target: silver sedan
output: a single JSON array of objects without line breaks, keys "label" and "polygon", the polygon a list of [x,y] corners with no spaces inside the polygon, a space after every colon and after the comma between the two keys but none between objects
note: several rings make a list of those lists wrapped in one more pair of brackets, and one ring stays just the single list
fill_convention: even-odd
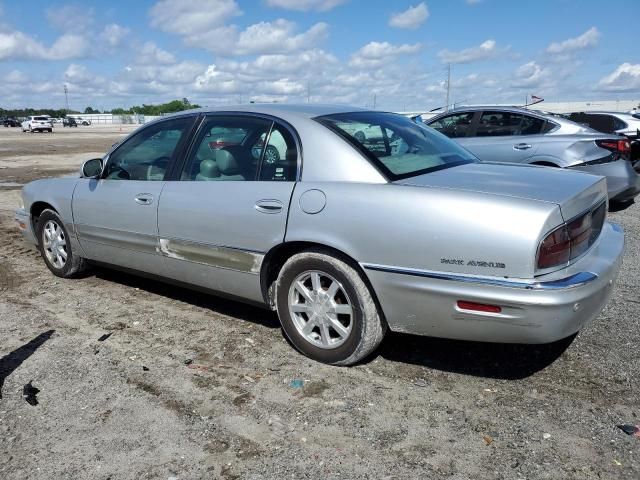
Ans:
[{"label": "silver sedan", "polygon": [[628,202],[640,193],[640,176],[636,173],[630,160],[630,145],[627,139],[601,133],[563,118],[547,115],[515,107],[476,106],[462,107],[427,120],[426,124],[455,140],[483,161],[521,163],[573,169],[607,177],[609,201]]},{"label": "silver sedan", "polygon": [[447,137],[400,115],[341,107],[310,105],[249,105],[183,112],[142,126],[103,157],[86,161],[79,177],[39,180],[26,185],[22,192],[23,204],[14,217],[25,238],[37,245],[49,270],[59,277],[74,277],[91,262],[136,271],[168,281],[206,289],[276,310],[285,333],[298,350],[318,361],[341,365],[353,364],[375,351],[387,330],[425,335],[492,342],[546,343],[572,335],[597,316],[609,297],[619,269],[624,240],[620,227],[607,222],[606,179],[584,173],[538,167],[482,163]]}]

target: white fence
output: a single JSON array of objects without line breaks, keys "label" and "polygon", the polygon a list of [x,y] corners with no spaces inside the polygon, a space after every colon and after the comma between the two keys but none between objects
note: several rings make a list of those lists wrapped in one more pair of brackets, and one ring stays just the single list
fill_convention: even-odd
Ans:
[{"label": "white fence", "polygon": [[118,115],[108,114],[68,114],[67,117],[75,118],[78,122],[78,119],[90,120],[92,124],[100,125],[101,124],[143,124],[156,119],[161,117],[160,116],[140,115],[135,114],[129,115]]}]

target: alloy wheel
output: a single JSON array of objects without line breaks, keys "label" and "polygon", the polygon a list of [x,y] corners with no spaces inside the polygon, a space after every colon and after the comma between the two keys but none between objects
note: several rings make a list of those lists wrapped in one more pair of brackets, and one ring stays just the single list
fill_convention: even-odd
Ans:
[{"label": "alloy wheel", "polygon": [[66,238],[63,230],[56,221],[48,220],[42,231],[43,251],[49,262],[57,269],[61,269],[66,265],[68,254],[67,249]]},{"label": "alloy wheel", "polygon": [[352,304],[343,286],[332,276],[320,271],[306,271],[297,276],[290,286],[288,295],[289,311],[296,329],[303,338],[315,346],[324,349],[331,349],[339,347],[349,338],[354,321],[354,312]]}]

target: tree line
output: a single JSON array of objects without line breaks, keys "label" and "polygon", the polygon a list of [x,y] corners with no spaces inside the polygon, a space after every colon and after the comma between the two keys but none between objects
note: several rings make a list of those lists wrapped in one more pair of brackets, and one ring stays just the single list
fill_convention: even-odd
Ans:
[{"label": "tree line", "polygon": [[186,98],[179,100],[174,100],[166,103],[155,105],[150,105],[144,104],[140,106],[133,106],[129,108],[117,108],[101,111],[90,106],[86,107],[83,112],[75,110],[45,108],[33,109],[35,108],[9,109],[0,108],[0,117],[26,117],[36,115],[45,115],[56,118],[63,118],[70,114],[90,114],[109,113],[117,115],[160,115],[168,113],[173,113],[194,108],[200,108],[200,105],[193,104]]}]

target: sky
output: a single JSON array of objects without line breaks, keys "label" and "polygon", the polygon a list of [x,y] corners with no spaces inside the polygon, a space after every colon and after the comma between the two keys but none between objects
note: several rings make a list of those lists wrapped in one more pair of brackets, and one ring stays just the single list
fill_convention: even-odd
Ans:
[{"label": "sky", "polygon": [[0,108],[36,107],[65,108],[64,85],[68,88],[70,109],[83,110],[87,105],[101,110],[187,98],[193,103],[209,106],[250,102],[333,103],[407,111],[429,110],[445,105],[448,67],[451,71],[450,103],[522,103],[529,94],[551,101],[570,101],[640,99],[640,54],[637,47],[640,0],[540,0],[533,2],[502,0],[368,0],[122,0],[70,2],[32,0],[28,2],[0,0]]}]

